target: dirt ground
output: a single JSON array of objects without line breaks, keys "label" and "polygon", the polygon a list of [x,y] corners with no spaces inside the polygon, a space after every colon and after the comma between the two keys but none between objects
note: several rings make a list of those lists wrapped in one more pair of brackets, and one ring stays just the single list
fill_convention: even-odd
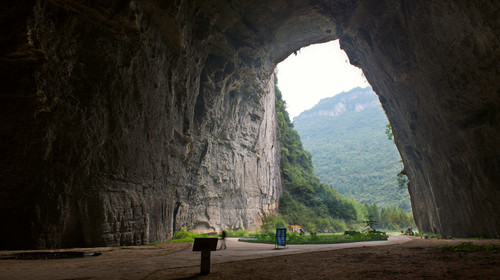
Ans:
[{"label": "dirt ground", "polygon": [[[465,241],[425,240],[415,238],[407,243],[387,246],[354,248],[319,252],[272,257],[260,259],[213,264],[210,275],[203,276],[197,275],[198,271],[191,268],[181,268],[164,271],[158,271],[145,279],[305,279],[500,279],[500,252],[489,252],[485,251],[473,252],[458,252],[434,248],[441,244],[458,244]],[[499,244],[499,241],[476,240],[474,244]]]},{"label": "dirt ground", "polygon": [[[413,238],[393,245],[368,246],[367,243],[359,244],[360,247],[317,252],[300,253],[297,249],[290,249],[279,250],[276,255],[262,258],[264,250],[254,252],[254,259],[234,261],[238,253],[237,242],[227,244],[230,249],[214,252],[211,274],[203,276],[199,275],[199,262],[194,262],[199,256],[191,251],[192,243],[177,244],[173,243],[153,246],[142,246],[122,248],[101,248],[85,249],[86,252],[101,252],[102,256],[73,259],[45,260],[0,260],[0,279],[500,279],[500,252],[481,251],[477,252],[458,252],[434,248],[441,244],[455,245],[469,240],[445,240]],[[493,244],[500,245],[500,240],[471,240],[476,244]],[[8,254],[13,252],[0,252],[0,256]],[[273,254],[277,250],[265,249]],[[167,266],[166,258],[170,260]]]}]

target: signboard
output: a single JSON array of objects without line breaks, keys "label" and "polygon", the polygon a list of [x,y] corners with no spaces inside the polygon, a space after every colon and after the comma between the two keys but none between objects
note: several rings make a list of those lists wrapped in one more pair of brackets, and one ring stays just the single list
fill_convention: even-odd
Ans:
[{"label": "signboard", "polygon": [[277,228],[276,231],[276,246],[285,246],[286,248],[286,228]]},{"label": "signboard", "polygon": [[193,247],[193,251],[205,251],[203,250],[212,251],[216,251],[217,246],[218,238],[195,238],[194,244]]},{"label": "signboard", "polygon": [[200,274],[205,275],[210,273],[210,268],[211,264],[210,257],[211,251],[216,251],[217,246],[218,238],[195,238],[194,244],[193,247],[193,251],[201,251],[201,253]]}]

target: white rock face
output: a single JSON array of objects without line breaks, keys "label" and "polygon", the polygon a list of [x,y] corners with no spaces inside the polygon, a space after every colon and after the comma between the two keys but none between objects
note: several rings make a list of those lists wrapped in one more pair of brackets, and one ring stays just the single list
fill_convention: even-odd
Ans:
[{"label": "white rock face", "polygon": [[327,116],[334,117],[339,116],[347,112],[359,112],[367,108],[381,106],[376,95],[371,89],[367,88],[364,89],[358,88],[357,91],[358,92],[350,93],[347,97],[344,92],[334,96],[326,99],[321,102],[316,106],[321,106],[321,109],[309,110],[302,112],[298,118],[308,118],[318,116]]},{"label": "white rock face", "polygon": [[[190,191],[180,193],[177,199],[182,202],[174,217],[175,231],[184,227],[199,232],[212,232],[230,228],[242,228],[252,230],[256,229],[261,223],[262,214],[276,209],[281,189],[279,166],[279,143],[274,104],[274,84],[272,78],[263,89],[261,98],[257,100],[244,96],[234,97],[238,106],[234,106],[230,112],[221,112],[230,115],[231,122],[224,126],[215,128],[215,135],[224,135],[224,137],[205,136],[206,153],[201,160],[197,174],[193,179]],[[245,102],[259,102],[258,106],[254,106]],[[215,113],[213,118],[221,116]]]}]

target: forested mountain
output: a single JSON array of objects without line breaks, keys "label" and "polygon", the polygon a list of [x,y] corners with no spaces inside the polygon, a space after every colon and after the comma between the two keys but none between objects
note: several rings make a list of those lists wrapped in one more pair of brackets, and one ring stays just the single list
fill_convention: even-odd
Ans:
[{"label": "forested mountain", "polygon": [[276,100],[276,109],[279,131],[281,151],[281,160],[280,164],[283,187],[283,193],[280,199],[279,208],[279,212],[287,224],[300,225],[308,231],[322,230],[326,228],[333,231],[342,231],[352,227],[357,223],[363,220],[367,210],[357,203],[352,199],[348,199],[338,193],[336,190],[325,184],[321,183],[319,179],[314,172],[310,153],[303,149],[299,134],[294,129],[286,109],[285,101],[282,98],[281,93],[275,82]]},{"label": "forested mountain", "polygon": [[397,230],[415,225],[410,214],[394,207],[381,208],[374,204],[360,204],[352,198],[346,198],[329,185],[321,183],[314,171],[310,153],[304,150],[300,137],[293,125],[286,110],[286,104],[283,98],[275,80],[276,100],[276,112],[278,124],[281,150],[281,157],[280,168],[283,186],[283,193],[280,199],[278,211],[281,217],[274,217],[277,225],[283,226],[287,224],[300,225],[307,231],[322,231],[326,228],[334,232],[341,232],[345,230],[363,230],[367,216],[376,221],[375,226],[380,229]]},{"label": "forested mountain", "polygon": [[376,95],[370,88],[357,88],[322,100],[315,106],[309,110],[305,111],[295,118],[293,123],[300,136],[305,149],[311,153],[314,169],[321,182],[332,186],[344,195],[353,197],[360,203],[374,203],[380,207],[395,207],[410,212],[411,210],[409,195],[406,187],[399,187],[396,176],[403,168],[396,146],[388,140],[385,131],[388,121]]}]

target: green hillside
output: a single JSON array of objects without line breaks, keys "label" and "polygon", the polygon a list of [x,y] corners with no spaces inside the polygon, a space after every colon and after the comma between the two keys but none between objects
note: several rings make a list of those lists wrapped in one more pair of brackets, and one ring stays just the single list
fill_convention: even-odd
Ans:
[{"label": "green hillside", "polygon": [[281,156],[281,160],[280,164],[283,187],[283,193],[280,199],[279,208],[279,212],[286,223],[294,225],[301,225],[306,231],[313,231],[322,230],[326,228],[333,231],[343,231],[354,226],[362,220],[365,212],[360,205],[352,199],[348,199],[341,195],[336,190],[325,184],[321,183],[319,179],[314,172],[310,154],[303,149],[299,134],[294,129],[287,112],[285,102],[282,98],[281,93],[275,83],[276,97],[276,111],[280,136]]},{"label": "green hillside", "polygon": [[321,182],[333,186],[341,194],[354,197],[359,203],[374,203],[380,207],[395,207],[410,212],[411,208],[408,191],[405,187],[399,187],[396,176],[403,168],[398,151],[393,143],[387,139],[385,131],[388,121],[375,93],[369,88],[358,88],[342,93],[330,98],[323,99],[313,108],[304,112],[294,119],[294,127],[299,132],[305,149],[311,153],[314,169]]},{"label": "green hillside", "polygon": [[291,122],[286,109],[286,105],[277,86],[277,79],[275,83],[276,99],[276,112],[278,124],[281,150],[281,157],[280,168],[283,188],[283,192],[280,198],[278,211],[280,215],[264,217],[265,224],[264,228],[272,229],[284,226],[286,224],[302,226],[306,231],[322,231],[326,228],[333,232],[341,232],[347,230],[364,230],[367,217],[376,222],[375,227],[379,229],[397,230],[404,229],[414,224],[411,214],[394,207],[379,207],[374,204],[360,204],[352,198],[346,198],[329,185],[321,182],[315,173],[311,159],[311,154],[304,149],[299,135]]}]

